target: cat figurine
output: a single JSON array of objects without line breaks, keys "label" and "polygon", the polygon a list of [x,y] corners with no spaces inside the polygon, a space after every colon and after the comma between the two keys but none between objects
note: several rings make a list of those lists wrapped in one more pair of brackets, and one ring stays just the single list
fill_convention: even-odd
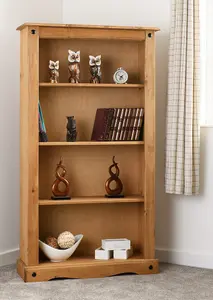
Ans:
[{"label": "cat figurine", "polygon": [[101,81],[101,55],[96,56],[96,57],[89,55],[89,63],[91,76],[90,83],[100,83]]},{"label": "cat figurine", "polygon": [[68,75],[69,73],[68,81],[71,83],[79,83],[80,81],[80,51],[75,52],[71,50],[68,50],[68,63],[69,61],[68,70]]},{"label": "cat figurine", "polygon": [[49,60],[49,65],[50,81],[52,83],[58,83],[59,81],[59,61],[55,61],[55,62],[51,60]]}]

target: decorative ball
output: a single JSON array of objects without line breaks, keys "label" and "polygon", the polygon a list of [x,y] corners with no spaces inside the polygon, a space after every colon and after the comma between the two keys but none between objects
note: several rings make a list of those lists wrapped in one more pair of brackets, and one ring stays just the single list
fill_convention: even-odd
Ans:
[{"label": "decorative ball", "polygon": [[59,244],[58,246],[57,238],[53,237],[54,236],[50,236],[45,239],[46,244],[54,248],[59,249]]},{"label": "decorative ball", "polygon": [[71,232],[67,231],[63,232],[58,236],[57,242],[58,240],[58,246],[59,244],[60,248],[65,249],[69,248],[73,246],[75,242],[75,238],[73,234]]}]

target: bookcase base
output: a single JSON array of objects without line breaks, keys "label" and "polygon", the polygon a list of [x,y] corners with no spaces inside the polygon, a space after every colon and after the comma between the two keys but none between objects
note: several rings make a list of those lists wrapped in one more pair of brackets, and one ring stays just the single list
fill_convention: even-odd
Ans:
[{"label": "bookcase base", "polygon": [[52,279],[61,278],[71,278],[75,279],[92,278],[101,278],[116,275],[128,273],[134,273],[139,275],[146,274],[155,274],[159,272],[158,259],[130,259],[124,260],[117,260],[99,261],[92,259],[87,259],[88,262],[82,263],[86,260],[82,259],[82,262],[76,261],[69,260],[63,263],[50,263],[48,262],[40,264],[36,266],[27,266],[19,259],[17,262],[17,272],[25,282],[34,282],[47,281]]}]

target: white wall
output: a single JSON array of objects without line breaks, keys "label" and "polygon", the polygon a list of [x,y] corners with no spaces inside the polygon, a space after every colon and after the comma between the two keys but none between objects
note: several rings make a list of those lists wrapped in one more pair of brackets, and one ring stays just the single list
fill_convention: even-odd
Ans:
[{"label": "white wall", "polygon": [[157,204],[156,237],[157,255],[165,261],[176,263],[202,267],[213,268],[213,199],[212,195],[213,177],[210,172],[213,170],[213,160],[212,156],[213,148],[213,128],[201,128],[201,195],[197,197],[190,197],[167,195],[164,192],[164,155],[165,119],[167,84],[168,44],[171,14],[171,0],[134,0],[130,1],[118,0],[97,0],[89,1],[79,0],[77,1],[63,0],[63,23],[86,24],[127,25],[135,25],[160,27],[161,31],[156,34],[157,38],[157,72],[156,76],[157,102],[157,155],[156,200]]},{"label": "white wall", "polygon": [[1,66],[0,87],[1,94],[0,99],[0,191],[0,265],[11,262],[17,254],[19,239],[19,32],[15,30],[17,26],[25,22],[47,22],[62,23],[62,0],[0,0],[0,62]]}]

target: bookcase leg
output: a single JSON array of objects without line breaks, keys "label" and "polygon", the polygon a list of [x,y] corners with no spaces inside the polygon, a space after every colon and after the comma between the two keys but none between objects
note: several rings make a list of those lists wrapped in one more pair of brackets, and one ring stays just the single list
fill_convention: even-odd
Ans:
[{"label": "bookcase leg", "polygon": [[145,48],[145,149],[145,190],[144,197],[145,195],[144,212],[144,259],[151,259],[155,257],[155,41],[154,32],[146,31]]}]

